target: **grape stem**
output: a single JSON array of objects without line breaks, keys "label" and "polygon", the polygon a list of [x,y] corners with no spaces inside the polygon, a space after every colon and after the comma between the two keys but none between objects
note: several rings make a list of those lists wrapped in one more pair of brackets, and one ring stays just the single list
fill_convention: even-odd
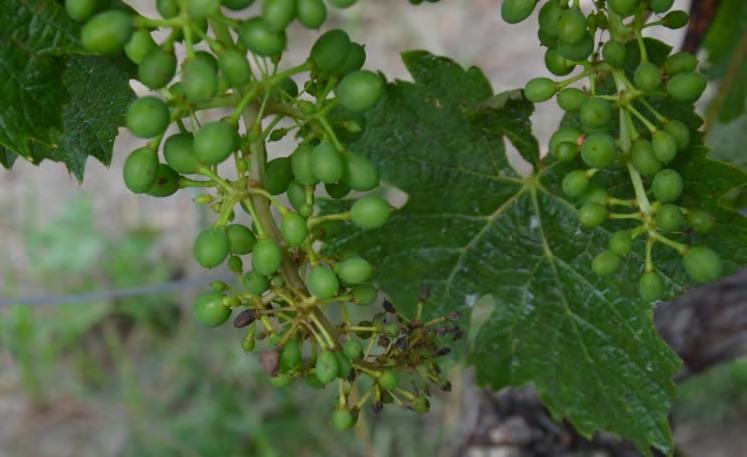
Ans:
[{"label": "grape stem", "polygon": [[331,214],[321,216],[317,216],[309,218],[307,224],[308,228],[311,228],[321,223],[329,221],[345,221],[350,220],[351,214],[348,210],[347,212]]}]

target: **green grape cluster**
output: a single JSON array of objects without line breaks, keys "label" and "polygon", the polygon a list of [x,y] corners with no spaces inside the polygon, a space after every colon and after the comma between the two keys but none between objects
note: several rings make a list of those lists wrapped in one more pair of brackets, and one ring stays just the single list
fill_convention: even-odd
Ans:
[{"label": "green grape cluster", "polygon": [[[126,127],[146,143],[129,154],[123,169],[124,182],[131,192],[164,198],[189,187],[205,191],[194,200],[216,212],[215,222],[196,237],[193,248],[195,260],[205,269],[225,265],[238,276],[238,288],[219,281],[198,297],[193,306],[195,319],[207,326],[221,326],[235,313],[234,326],[245,332],[241,347],[251,352],[259,340],[266,343],[260,359],[274,386],[282,387],[302,378],[315,387],[339,383],[339,401],[332,414],[334,424],[343,430],[352,427],[362,406],[369,401],[376,412],[387,402],[425,413],[429,407],[429,384],[447,388],[435,360],[445,352],[437,343],[444,336],[460,336],[453,317],[424,322],[419,317],[409,321],[385,301],[385,311],[362,323],[350,320],[348,306],[367,307],[380,295],[372,282],[373,266],[355,252],[332,258],[321,253],[319,240],[327,233],[346,228],[346,222],[364,231],[382,228],[393,212],[388,202],[373,192],[379,185],[378,169],[370,160],[345,146],[359,137],[365,129],[364,113],[374,107],[384,95],[385,83],[380,75],[363,68],[367,56],[364,47],[338,28],[319,35],[306,62],[280,70],[279,66],[287,43],[287,27],[295,20],[311,30],[322,26],[328,14],[324,0],[250,0],[156,0],[157,18],[144,17],[125,10],[100,10],[97,0],[66,0],[66,8],[72,18],[82,22],[81,42],[92,53],[111,54],[122,52],[138,66],[138,80],[154,92],[133,101],[126,114]],[[320,214],[316,195],[322,189],[335,200],[351,196],[344,212]],[[268,160],[266,145],[292,135],[296,144],[289,156]],[[224,108],[226,116],[210,122],[198,122],[199,112]],[[357,0],[327,0],[332,7],[350,8]],[[239,210],[247,214],[252,224],[238,223]],[[252,6],[243,19],[223,11],[241,12]],[[353,395],[358,379],[366,392]],[[306,81],[300,89],[295,80],[304,77]],[[177,58],[177,49],[181,49],[186,58]]]},{"label": "green grape cluster", "polygon": [[[591,263],[592,271],[601,276],[613,275],[633,249],[633,240],[640,237],[645,239],[645,263],[639,285],[640,294],[646,300],[654,301],[664,296],[665,285],[654,264],[652,252],[656,244],[673,249],[681,255],[684,268],[695,282],[709,282],[721,276],[721,262],[719,256],[707,246],[687,244],[692,234],[705,234],[714,227],[714,217],[703,209],[682,207],[678,204],[685,184],[672,161],[691,144],[691,131],[681,120],[663,115],[657,107],[663,102],[673,103],[690,110],[704,92],[707,79],[696,70],[698,62],[695,56],[686,52],[676,52],[657,63],[650,60],[643,33],[648,28],[661,26],[673,29],[684,27],[689,21],[685,11],[670,11],[674,0],[618,0],[596,1],[591,11],[582,11],[578,1],[548,0],[541,7],[538,14],[540,43],[546,48],[545,65],[552,74],[567,79],[535,78],[526,83],[524,94],[529,101],[539,103],[555,97],[559,106],[578,122],[579,127],[561,127],[551,136],[548,152],[558,161],[579,167],[563,177],[561,185],[563,193],[579,202],[578,217],[583,228],[594,228],[609,221],[630,222],[632,227],[612,233],[608,249],[596,256]],[[610,194],[596,177],[615,167],[627,169],[634,198],[620,198]],[[505,0],[500,13],[506,22],[516,23],[527,19],[538,5],[538,0]],[[588,87],[578,88],[573,84],[588,79]]]}]

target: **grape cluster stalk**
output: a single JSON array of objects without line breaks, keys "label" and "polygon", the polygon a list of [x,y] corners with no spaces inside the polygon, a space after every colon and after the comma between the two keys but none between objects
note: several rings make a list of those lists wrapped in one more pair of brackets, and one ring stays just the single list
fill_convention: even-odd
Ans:
[{"label": "grape cluster stalk", "polygon": [[[363,69],[366,58],[364,46],[351,40],[346,31],[334,28],[318,36],[305,63],[283,68],[279,65],[288,43],[287,28],[295,20],[309,29],[320,29],[329,14],[324,0],[248,0],[158,0],[154,3],[161,17],[146,17],[127,9],[103,9],[110,3],[98,0],[65,0],[66,11],[81,24],[81,42],[89,52],[112,56],[122,52],[138,66],[138,80],[153,92],[132,102],[126,114],[126,126],[146,143],[129,154],[123,169],[124,184],[134,193],[165,198],[186,187],[205,190],[194,200],[216,212],[214,223],[197,235],[193,248],[195,260],[206,269],[225,264],[239,277],[240,288],[218,281],[193,302],[194,317],[201,323],[215,328],[235,316],[232,324],[243,332],[242,348],[249,352],[262,342],[261,362],[273,385],[281,388],[301,379],[319,389],[336,382],[340,399],[330,413],[336,428],[349,429],[356,423],[360,409],[368,403],[376,413],[389,403],[420,412],[429,411],[431,386],[450,390],[436,360],[448,352],[440,340],[461,338],[455,314],[424,322],[421,300],[416,317],[408,319],[385,300],[383,312],[371,313],[370,320],[354,322],[349,318],[349,306],[367,307],[376,302],[380,292],[372,283],[373,266],[354,251],[333,257],[324,255],[320,241],[326,234],[347,230],[376,230],[385,224],[393,211],[388,202],[376,194],[380,179],[375,163],[346,147],[365,131],[365,114],[383,97],[386,85],[380,74]],[[291,135],[297,144],[290,156],[268,160],[266,145]],[[346,199],[343,212],[321,213],[316,196],[322,188],[331,199]],[[201,123],[198,113],[218,108],[229,111],[225,118]],[[348,8],[357,0],[327,0],[333,8]],[[239,210],[247,214],[252,224],[237,223]],[[184,59],[178,59],[176,49],[183,49]],[[166,135],[168,127],[175,126],[176,133]],[[300,90],[295,80],[306,79]]]},{"label": "grape cluster stalk", "polygon": [[[692,53],[676,51],[657,63],[650,59],[643,32],[653,27],[680,28],[688,24],[688,13],[672,9],[674,0],[596,0],[591,11],[583,12],[578,0],[548,0],[540,7],[538,35],[541,45],[547,48],[544,59],[547,69],[562,80],[539,77],[529,80],[524,89],[525,98],[534,103],[544,102],[555,97],[559,106],[578,121],[579,127],[561,127],[551,136],[548,152],[558,161],[579,166],[565,175],[561,184],[562,192],[579,203],[578,216],[581,226],[590,229],[611,221],[630,223],[630,228],[614,232],[609,239],[609,248],[596,256],[591,263],[592,270],[601,277],[615,274],[632,250],[635,238],[645,239],[645,262],[639,284],[639,293],[644,300],[653,301],[664,297],[665,285],[654,264],[653,251],[656,246],[674,250],[681,256],[684,269],[694,281],[702,283],[718,279],[722,269],[719,255],[706,245],[687,245],[685,235],[689,231],[704,235],[714,227],[714,215],[699,208],[687,208],[678,204],[684,189],[683,179],[673,165],[674,159],[691,145],[691,131],[681,119],[666,116],[656,107],[663,103],[672,103],[691,111],[706,87],[706,78],[697,71],[698,60]],[[627,170],[634,197],[628,198],[612,195],[594,176],[619,165]],[[501,8],[502,18],[509,23],[517,23],[527,19],[538,5],[538,0],[504,0]],[[574,83],[585,80],[588,84],[583,88],[574,87]]]}]

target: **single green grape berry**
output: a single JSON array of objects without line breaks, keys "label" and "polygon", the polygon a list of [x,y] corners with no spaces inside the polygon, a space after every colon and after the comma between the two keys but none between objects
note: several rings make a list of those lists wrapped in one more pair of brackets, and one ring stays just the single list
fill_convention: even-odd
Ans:
[{"label": "single green grape berry", "polygon": [[626,256],[631,252],[632,248],[632,238],[630,230],[620,230],[612,234],[610,238],[609,245],[610,251],[617,255],[622,257]]},{"label": "single green grape berry", "polygon": [[152,187],[155,182],[158,170],[158,158],[157,154],[154,150],[147,148],[139,148],[132,152],[126,160],[123,169],[123,175],[125,183],[128,189],[135,193],[142,193],[146,192]]},{"label": "single green grape berry", "polygon": [[328,0],[330,4],[332,4],[334,7],[342,9],[347,8],[353,5],[358,1],[356,0]]},{"label": "single green grape berry", "polygon": [[651,302],[661,299],[664,293],[664,283],[660,276],[654,272],[646,272],[641,277],[639,283],[639,293],[644,300]]},{"label": "single green grape berry", "polygon": [[715,226],[715,218],[711,213],[701,210],[689,210],[687,214],[687,222],[697,233],[704,234],[710,231]]},{"label": "single green grape berry", "polygon": [[380,76],[375,73],[365,70],[356,70],[346,75],[338,85],[335,91],[336,96],[340,103],[344,108],[353,112],[363,112],[369,110],[380,100],[384,93],[385,85]]},{"label": "single green grape berry", "polygon": [[700,246],[690,246],[687,250],[683,257],[683,263],[686,271],[693,280],[700,283],[704,283],[713,281],[717,279],[721,276],[722,268],[721,260],[718,254],[708,247]]},{"label": "single green grape berry", "polygon": [[587,95],[583,90],[575,88],[565,88],[558,92],[557,99],[558,105],[564,110],[570,112],[579,111],[584,104],[588,99]]},{"label": "single green grape berry", "polygon": [[229,242],[229,249],[231,253],[239,255],[245,255],[251,253],[256,243],[256,238],[254,234],[247,226],[240,224],[231,224],[226,227],[226,232]]},{"label": "single green grape berry", "polygon": [[337,183],[325,184],[325,190],[330,197],[334,199],[342,199],[350,193],[350,188],[345,182],[341,181]]},{"label": "single green grape berry", "polygon": [[649,62],[642,62],[636,69],[634,75],[634,80],[637,88],[644,92],[649,93],[657,89],[661,84],[662,80],[661,73],[658,66],[656,64]]},{"label": "single green grape berry", "polygon": [[218,78],[216,68],[209,62],[205,59],[195,58],[185,62],[182,67],[182,80],[184,93],[188,100],[194,103],[206,102],[214,97],[218,90]]},{"label": "single green grape berry", "polygon": [[560,20],[558,32],[558,38],[563,42],[573,44],[578,42],[584,37],[587,32],[587,19],[583,12],[577,8],[569,8],[562,13]]},{"label": "single green grape berry", "polygon": [[147,96],[136,99],[132,102],[128,108],[126,118],[126,124],[130,131],[135,135],[141,138],[150,138],[158,135],[164,132],[170,123],[170,114],[168,106],[161,99],[151,96]]},{"label": "single green grape berry", "polygon": [[669,10],[674,4],[674,0],[650,0],[650,7],[653,12],[659,13],[663,13]]},{"label": "single green grape berry", "polygon": [[252,352],[256,346],[256,342],[255,338],[251,337],[252,338],[248,337],[243,340],[242,341],[241,345],[242,349],[246,352]]},{"label": "single green grape berry", "polygon": [[567,142],[563,142],[556,147],[554,156],[561,162],[570,162],[574,160],[578,155],[579,151],[579,147],[575,143]]},{"label": "single green grape berry", "polygon": [[298,212],[301,216],[306,218],[310,217],[313,213],[313,208],[311,204],[305,203],[304,204],[300,206]]},{"label": "single green grape berry", "polygon": [[118,10],[109,10],[97,14],[88,20],[81,29],[81,42],[86,49],[94,53],[103,54],[113,54],[122,50],[129,40],[133,32],[133,22],[132,18],[128,13]]},{"label": "single green grape berry", "polygon": [[321,35],[316,41],[311,49],[310,60],[315,68],[322,73],[330,73],[336,70],[345,60],[351,42],[347,33],[340,29],[333,29]]},{"label": "single green grape berry", "polygon": [[663,203],[668,203],[676,201],[682,193],[684,185],[681,176],[674,169],[664,169],[655,175],[651,185],[651,189],[657,200]]},{"label": "single green grape berry", "polygon": [[246,48],[258,55],[271,57],[282,53],[286,46],[287,38],[285,32],[275,32],[265,23],[261,17],[254,17],[240,23],[239,28],[239,39]]},{"label": "single green grape berry", "polygon": [[388,370],[383,370],[376,380],[377,382],[384,390],[395,390],[399,384],[399,380],[397,375],[394,371]]},{"label": "single green grape berry", "polygon": [[568,173],[562,180],[562,189],[565,194],[571,197],[578,197],[584,193],[589,183],[589,176],[585,170],[575,170]]},{"label": "single green grape berry", "polygon": [[251,70],[248,61],[243,53],[234,48],[227,48],[219,55],[218,64],[221,71],[230,85],[234,87],[240,87],[248,83],[251,78]]},{"label": "single green grape berry", "polygon": [[350,360],[340,351],[333,352],[337,358],[338,362],[338,378],[343,379],[349,379],[351,373],[353,368]]},{"label": "single green grape berry", "polygon": [[124,48],[125,53],[132,62],[139,64],[147,53],[156,48],[157,46],[150,34],[148,30],[141,29],[134,32]]},{"label": "single green grape berry", "polygon": [[572,61],[582,61],[588,59],[594,51],[595,41],[591,33],[585,33],[582,39],[575,43],[559,42],[557,49],[563,56]]},{"label": "single green grape berry", "polygon": [[270,377],[270,382],[272,386],[278,389],[281,389],[288,386],[293,382],[295,378],[287,373],[279,372],[274,376]]},{"label": "single green grape berry", "polygon": [[592,271],[599,276],[608,276],[614,273],[619,267],[621,263],[621,258],[615,253],[610,250],[607,250],[597,255],[592,262]]},{"label": "single green grape berry", "polygon": [[323,0],[296,0],[296,14],[299,22],[309,29],[317,29],[325,22],[327,15],[327,10]]},{"label": "single green grape berry", "polygon": [[197,321],[206,326],[215,327],[224,323],[231,316],[231,310],[222,304],[223,295],[217,292],[207,292],[199,295],[193,305],[193,313]]},{"label": "single green grape berry", "polygon": [[664,204],[656,210],[655,220],[656,226],[658,230],[664,233],[679,231],[682,227],[684,222],[682,213],[679,207],[673,204]]},{"label": "single green grape berry", "polygon": [[351,338],[344,342],[342,347],[344,355],[350,360],[355,361],[359,360],[363,357],[364,351],[363,345],[360,340],[355,338]]},{"label": "single green grape berry", "polygon": [[199,167],[199,163],[193,151],[193,139],[191,133],[178,133],[169,137],[164,144],[163,150],[165,159],[167,164],[178,173],[189,174],[196,173]]},{"label": "single green grape berry", "polygon": [[668,12],[661,20],[661,25],[668,28],[673,29],[678,29],[686,26],[689,22],[689,16],[687,12],[679,10]]},{"label": "single green grape berry", "polygon": [[560,27],[560,22],[562,15],[565,10],[560,6],[558,2],[550,1],[551,2],[546,2],[540,10],[538,18],[540,30],[541,32],[551,38],[557,38]]},{"label": "single green grape berry", "polygon": [[354,224],[365,230],[375,229],[384,225],[391,215],[392,209],[390,205],[383,199],[377,196],[365,196],[354,203],[351,209],[351,219]]},{"label": "single green grape berry", "polygon": [[602,53],[604,60],[611,66],[615,68],[622,68],[625,62],[626,56],[626,45],[618,41],[611,40],[603,46]]},{"label": "single green grape berry", "polygon": [[305,219],[296,213],[293,212],[289,212],[282,216],[281,231],[285,240],[290,247],[296,247],[301,246],[306,239],[308,232],[307,224]]},{"label": "single green grape berry", "polygon": [[99,6],[98,0],[65,0],[65,9],[69,17],[78,22],[83,22],[95,13]]},{"label": "single green grape berry", "polygon": [[357,153],[349,152],[345,157],[345,173],[343,177],[344,182],[352,189],[358,191],[367,191],[379,186],[379,175],[378,170],[372,161],[365,157]]},{"label": "single green grape berry", "polygon": [[239,275],[243,274],[243,262],[241,258],[237,256],[233,255],[229,255],[227,261],[227,265],[229,270]]},{"label": "single green grape berry", "polygon": [[586,192],[578,198],[579,203],[583,205],[590,202],[595,202],[604,205],[607,203],[609,196],[607,190],[599,185],[591,183],[588,187]]},{"label": "single green grape berry", "polygon": [[557,76],[565,76],[572,72],[575,68],[576,64],[568,60],[555,49],[548,49],[545,54],[544,60],[546,68],[552,73]]},{"label": "single green grape berry", "polygon": [[229,253],[229,239],[225,231],[221,228],[209,228],[200,232],[195,240],[193,250],[194,256],[198,263],[205,268],[213,268],[221,264],[227,257]]},{"label": "single green grape berry", "polygon": [[296,4],[295,0],[264,0],[262,3],[262,18],[267,26],[274,32],[280,32],[284,30],[294,18],[296,14]]},{"label": "single green grape berry", "polygon": [[519,23],[529,17],[536,6],[537,0],[505,0],[501,6],[501,16],[504,21],[511,24]]},{"label": "single green grape berry", "polygon": [[298,211],[300,207],[306,204],[306,193],[304,187],[296,181],[291,181],[288,186],[287,192],[287,196],[293,207]]},{"label": "single green grape berry", "polygon": [[352,291],[352,302],[359,305],[368,305],[372,303],[377,299],[378,293],[375,287],[369,284],[362,284],[354,287]]},{"label": "single green grape berry", "polygon": [[667,163],[673,159],[677,153],[677,144],[672,136],[663,130],[656,130],[652,135],[652,140],[653,154],[658,161],[662,163]]},{"label": "single green grape berry", "polygon": [[585,140],[581,148],[581,158],[589,167],[599,169],[605,168],[611,165],[618,157],[617,146],[612,136],[606,133],[591,133]]},{"label": "single green grape berry", "polygon": [[334,353],[324,349],[318,356],[315,366],[315,374],[318,380],[325,386],[337,378],[339,367],[338,360]]},{"label": "single green grape berry", "polygon": [[235,11],[239,11],[244,9],[250,6],[254,3],[254,0],[221,0],[221,4],[227,8]]},{"label": "single green grape berry", "polygon": [[430,402],[427,397],[418,397],[412,401],[410,406],[414,412],[418,412],[416,413],[424,414],[430,411]]},{"label": "single green grape berry", "polygon": [[367,261],[361,257],[357,256],[351,256],[339,262],[334,266],[334,270],[342,281],[346,284],[353,285],[361,284],[369,279],[372,273],[373,269],[372,265]]},{"label": "single green grape berry", "polygon": [[187,13],[191,18],[198,19],[202,19],[216,15],[220,12],[220,0],[184,0]]},{"label": "single green grape berry", "polygon": [[612,104],[607,100],[596,98],[591,98],[582,105],[579,113],[579,117],[584,127],[588,129],[597,129],[605,126],[612,120]]},{"label": "single green grape berry", "polygon": [[366,57],[365,48],[361,45],[352,41],[348,48],[347,55],[343,61],[333,72],[334,76],[342,77],[350,73],[361,69],[365,63]]},{"label": "single green grape berry", "polygon": [[643,176],[653,176],[661,170],[662,165],[655,157],[652,145],[649,141],[642,139],[638,139],[632,144],[631,151],[631,162],[636,170]]},{"label": "single green grape berry", "polygon": [[624,18],[630,16],[634,14],[639,10],[640,4],[640,0],[608,0],[607,4],[609,9],[616,14],[621,16]]},{"label": "single green grape berry", "polygon": [[156,90],[165,87],[174,76],[176,69],[176,58],[173,52],[169,52],[163,51],[159,46],[147,52],[141,59],[138,69],[138,79],[146,86],[151,89]]},{"label": "single green grape berry", "polygon": [[664,125],[664,130],[674,139],[678,152],[683,150],[690,144],[690,132],[688,128],[684,123],[670,118]]},{"label": "single green grape berry", "polygon": [[156,0],[156,7],[159,13],[162,17],[168,19],[177,16],[179,13],[179,5],[177,0]]},{"label": "single green grape berry", "polygon": [[261,296],[265,292],[269,289],[270,283],[267,277],[262,275],[255,271],[249,271],[243,278],[242,282],[247,291],[253,294]]},{"label": "single green grape berry", "polygon": [[163,198],[175,194],[179,189],[179,174],[166,164],[159,164],[157,168],[156,175],[153,185],[148,190],[146,194],[150,196]]},{"label": "single green grape berry", "polygon": [[325,300],[335,297],[339,293],[340,284],[338,279],[334,272],[330,269],[322,266],[318,266],[311,269],[308,279],[308,286],[311,293],[320,299]]},{"label": "single green grape berry", "polygon": [[586,203],[579,209],[578,214],[580,224],[586,228],[593,228],[602,224],[608,218],[608,211],[606,207],[598,202],[591,201]]},{"label": "single green grape berry", "polygon": [[524,90],[524,94],[527,100],[534,103],[538,103],[546,101],[553,97],[556,92],[556,86],[555,82],[548,78],[544,77],[538,77],[529,81],[526,85]]},{"label": "single green grape berry", "polygon": [[281,371],[288,371],[300,365],[302,358],[302,351],[301,346],[298,340],[294,338],[290,338],[285,343],[280,351],[280,367]]},{"label": "single green grape berry", "polygon": [[315,185],[318,181],[313,172],[313,164],[312,155],[314,148],[307,144],[302,144],[295,150],[291,156],[291,165],[293,176],[298,183],[305,186]]},{"label": "single green grape berry", "polygon": [[344,161],[341,155],[333,144],[328,142],[322,142],[313,149],[311,156],[311,165],[312,171],[316,179],[324,183],[334,183],[338,182],[342,179],[345,169]]},{"label": "single green grape berry", "polygon": [[285,192],[293,178],[291,162],[290,158],[286,157],[281,157],[269,161],[266,166],[264,188],[272,195],[279,195]]},{"label": "single green grape berry", "polygon": [[352,412],[344,407],[339,407],[334,410],[332,420],[333,424],[337,430],[342,431],[349,430],[355,425],[356,421],[354,416]]},{"label": "single green grape berry", "polygon": [[239,142],[238,132],[236,126],[231,124],[224,120],[219,120],[203,125],[194,135],[193,146],[196,157],[202,162],[209,164],[218,164],[222,162],[227,158],[238,148]]},{"label": "single green grape berry", "polygon": [[257,241],[252,252],[252,264],[255,271],[264,276],[268,276],[276,272],[280,267],[282,260],[282,252],[276,243],[271,239],[262,239]]},{"label": "single green grape berry", "polygon": [[668,94],[675,100],[685,103],[693,103],[699,99],[703,93],[707,83],[706,78],[702,75],[693,71],[677,73],[669,79],[666,86]]},{"label": "single green grape berry", "polygon": [[573,144],[579,145],[579,140],[583,137],[583,133],[579,130],[574,128],[568,127],[560,127],[551,137],[549,143],[549,149],[552,154],[555,155],[557,154],[556,150],[559,145],[564,142],[569,142]]},{"label": "single green grape berry", "polygon": [[664,72],[671,76],[681,73],[694,71],[698,64],[697,58],[691,52],[681,51],[668,56],[663,65]]}]

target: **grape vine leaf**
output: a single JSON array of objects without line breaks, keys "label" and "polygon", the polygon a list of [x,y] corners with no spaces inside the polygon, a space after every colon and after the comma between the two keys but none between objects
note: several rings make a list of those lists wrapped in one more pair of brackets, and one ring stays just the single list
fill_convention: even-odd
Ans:
[{"label": "grape vine leaf", "polygon": [[[415,82],[398,81],[388,85],[386,97],[368,117],[365,134],[349,147],[377,162],[383,179],[407,193],[408,201],[380,231],[349,233],[328,240],[327,249],[332,252],[355,250],[374,262],[378,283],[400,309],[411,314],[424,287],[431,291],[424,311],[433,317],[455,310],[467,311],[477,297],[491,295],[496,305],[488,321],[480,327],[470,357],[480,383],[496,389],[532,384],[555,418],[568,418],[585,437],[603,429],[633,441],[648,456],[653,447],[669,453],[672,447],[667,415],[675,388],[672,378],[681,365],[677,357],[654,331],[651,305],[640,300],[636,286],[643,263],[640,245],[614,278],[601,279],[590,273],[590,260],[607,246],[610,227],[581,230],[573,203],[561,195],[559,182],[569,168],[548,160],[538,163],[533,174],[522,178],[507,161],[505,138],[520,150],[533,141],[528,119],[533,107],[516,91],[493,96],[490,85],[478,69],[464,70],[452,61],[417,50],[402,55]],[[745,181],[742,171],[706,158],[704,147],[694,147],[680,159],[692,161],[682,169],[688,192],[684,200],[712,210],[724,221],[707,242],[722,253],[729,271],[747,263],[747,226],[742,216],[722,210],[714,203],[718,194]],[[663,252],[656,259],[671,295],[679,294],[688,282],[677,257]]]},{"label": "grape vine leaf", "polygon": [[[68,18],[60,2],[52,0],[8,0],[0,3],[0,63],[6,76],[0,86],[0,163],[7,168],[11,167],[17,155],[37,164],[46,159],[64,162],[77,179],[82,180],[85,161],[89,154],[108,165],[111,158],[111,148],[119,126],[123,125],[125,108],[135,95],[129,87],[129,79],[134,71],[134,66],[122,58],[84,56],[78,39],[79,25]],[[117,0],[112,0],[111,7],[127,8]]]}]

